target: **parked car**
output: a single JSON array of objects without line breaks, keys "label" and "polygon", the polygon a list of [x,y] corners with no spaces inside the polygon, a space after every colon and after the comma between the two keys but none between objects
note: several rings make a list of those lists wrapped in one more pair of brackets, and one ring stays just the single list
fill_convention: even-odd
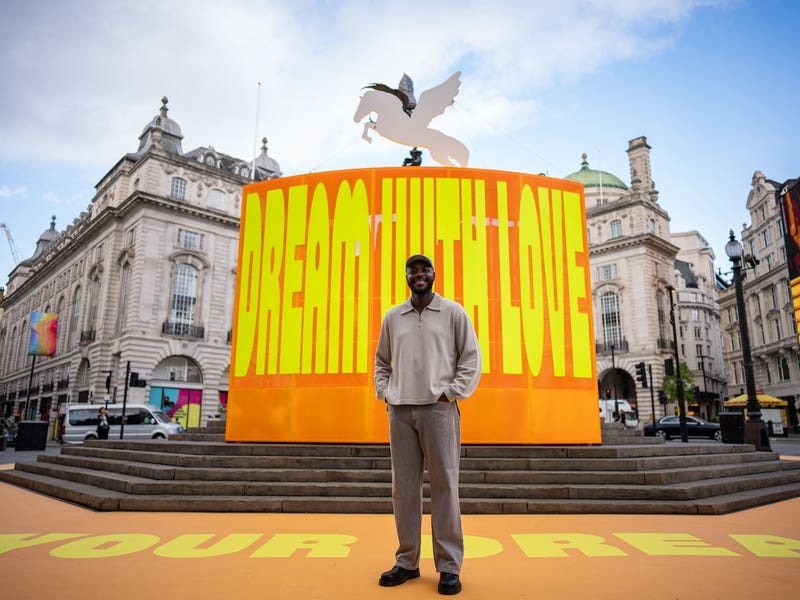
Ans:
[{"label": "parked car", "polygon": [[[664,437],[666,440],[674,437],[681,438],[680,421],[680,416],[667,416],[656,420],[655,429],[652,422],[648,422],[644,427],[644,436],[655,436]],[[690,416],[686,416],[687,433],[688,437],[700,437],[713,439],[719,441],[723,440],[719,424],[706,421],[698,417]]]},{"label": "parked car", "polygon": [[0,425],[0,435],[5,436],[5,447],[14,447],[16,443],[17,431],[17,424],[11,419],[3,419]]}]

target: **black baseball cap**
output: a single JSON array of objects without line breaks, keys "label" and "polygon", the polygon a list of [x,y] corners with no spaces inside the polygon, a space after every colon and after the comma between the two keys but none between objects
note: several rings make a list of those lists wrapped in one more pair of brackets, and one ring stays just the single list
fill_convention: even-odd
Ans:
[{"label": "black baseball cap", "polygon": [[423,255],[417,254],[418,255],[413,255],[408,258],[406,262],[406,269],[410,268],[413,264],[417,262],[421,262],[427,266],[433,269],[433,263],[428,257]]}]

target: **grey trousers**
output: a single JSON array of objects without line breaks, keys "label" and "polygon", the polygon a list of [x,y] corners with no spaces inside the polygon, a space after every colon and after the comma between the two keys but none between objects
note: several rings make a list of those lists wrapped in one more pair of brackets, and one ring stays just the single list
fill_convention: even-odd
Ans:
[{"label": "grey trousers", "polygon": [[456,403],[437,402],[433,404],[419,406],[405,405],[397,406],[389,405],[389,434],[391,451],[393,508],[399,545],[396,552],[396,565],[409,569],[418,568],[420,559],[423,472],[427,465],[431,491],[431,524],[433,543],[433,553],[436,571],[460,574],[464,551],[458,488],[460,453],[460,413]]}]

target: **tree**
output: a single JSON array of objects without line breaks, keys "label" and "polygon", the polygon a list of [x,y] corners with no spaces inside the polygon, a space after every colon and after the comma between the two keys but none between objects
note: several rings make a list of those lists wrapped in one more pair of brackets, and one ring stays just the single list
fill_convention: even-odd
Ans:
[{"label": "tree", "polygon": [[[685,362],[681,362],[679,368],[682,381],[683,394],[686,405],[695,403],[693,387],[694,389],[694,376],[688,366]],[[668,403],[677,402],[676,376],[672,375],[667,375],[663,377],[662,386],[662,390],[665,392]]]}]

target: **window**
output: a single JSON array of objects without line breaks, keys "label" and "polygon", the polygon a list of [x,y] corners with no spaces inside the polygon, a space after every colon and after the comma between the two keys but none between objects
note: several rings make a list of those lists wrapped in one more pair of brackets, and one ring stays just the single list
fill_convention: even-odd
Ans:
[{"label": "window", "polygon": [[58,299],[57,306],[57,313],[62,324],[62,326],[58,327],[57,334],[57,348],[64,348],[66,333],[66,328],[64,325],[64,321],[65,317],[64,313],[65,299],[63,295]]},{"label": "window", "polygon": [[656,224],[654,219],[650,218],[648,226],[649,226],[649,230],[652,234],[656,232]]},{"label": "window", "polygon": [[701,331],[701,327],[699,326],[695,326],[694,329],[694,335],[695,339],[702,339]]},{"label": "window", "polygon": [[129,294],[130,263],[126,261],[122,266],[120,278],[120,287],[119,302],[117,314],[117,319],[115,327],[115,333],[119,334],[123,332],[126,319],[127,307],[127,301]]},{"label": "window", "polygon": [[225,195],[223,191],[219,189],[211,189],[209,196],[209,204],[210,208],[218,210],[225,210]]},{"label": "window", "polygon": [[90,283],[91,288],[90,292],[88,312],[88,321],[87,326],[89,330],[96,330],[96,326],[101,284],[99,274],[96,274]]},{"label": "window", "polygon": [[701,320],[701,318],[700,311],[697,309],[691,309],[691,320],[697,322]]},{"label": "window", "polygon": [[614,220],[610,222],[611,237],[612,239],[622,237],[622,224],[621,220]]},{"label": "window", "polygon": [[29,338],[29,328],[27,323],[24,319],[20,328],[19,345],[17,356],[17,368],[21,368],[25,366],[25,359],[27,355],[27,342]]},{"label": "window", "polygon": [[768,228],[766,228],[761,234],[763,247],[765,248],[768,247],[771,243],[771,238],[770,233]]},{"label": "window", "polygon": [[769,296],[771,304],[770,303],[771,308],[777,309],[779,307],[779,303],[778,294],[776,286],[771,286],[769,289]]},{"label": "window", "polygon": [[103,260],[104,254],[104,248],[102,243],[96,247],[95,252],[95,262],[100,262]]},{"label": "window", "polygon": [[730,333],[730,347],[731,351],[735,351],[739,350],[739,344],[740,338],[738,332]]},{"label": "window", "polygon": [[606,344],[613,344],[618,348],[622,339],[621,332],[621,327],[619,309],[619,299],[617,293],[609,292],[601,295],[601,323],[603,334],[603,339]]},{"label": "window", "polygon": [[608,265],[603,265],[598,268],[599,279],[604,280],[615,279],[617,276],[616,264],[612,264]]},{"label": "window", "polygon": [[171,298],[170,321],[176,324],[183,324],[190,326],[194,324],[195,318],[195,311],[197,299],[197,292],[198,270],[193,266],[186,263],[178,263],[175,268]]},{"label": "window", "polygon": [[785,357],[779,357],[778,362],[778,373],[780,381],[786,381],[790,379],[790,376],[788,362]]},{"label": "window", "polygon": [[781,320],[777,318],[773,320],[773,328],[775,336],[775,341],[780,341],[782,337],[782,334],[780,321]]},{"label": "window", "polygon": [[130,227],[126,232],[126,236],[125,245],[129,248],[135,246],[135,227]]},{"label": "window", "polygon": [[663,340],[668,340],[666,311],[665,304],[665,294],[661,289],[656,292],[657,313],[659,332],[659,337]]},{"label": "window", "polygon": [[171,189],[171,196],[176,199],[184,200],[186,196],[186,180],[175,176],[172,180]]},{"label": "window", "polygon": [[178,229],[177,240],[177,246],[184,249],[204,251],[204,235],[193,231],[182,229]]},{"label": "window", "polygon": [[68,348],[74,348],[77,344],[80,331],[79,323],[81,311],[81,288],[77,287],[74,293],[69,327]]}]

